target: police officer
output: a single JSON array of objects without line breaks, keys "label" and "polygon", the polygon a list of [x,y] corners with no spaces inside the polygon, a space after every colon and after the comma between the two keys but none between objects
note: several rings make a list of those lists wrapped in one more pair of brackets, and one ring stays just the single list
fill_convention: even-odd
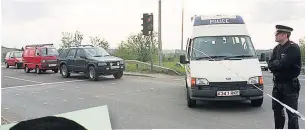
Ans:
[{"label": "police officer", "polygon": [[[273,89],[272,96],[280,101],[285,104],[296,110],[298,109],[298,99],[299,95],[300,87],[299,81],[297,77],[299,76],[301,69],[301,54],[299,46],[293,42],[289,40],[290,35],[293,30],[291,27],[280,25],[276,25],[275,41],[279,43],[274,49],[270,60],[269,61],[268,66],[270,70],[273,74],[273,79],[274,85]],[[283,110],[283,106],[274,100],[272,100],[272,108],[274,112],[275,129],[283,129],[285,124],[285,115]],[[286,110],[288,117],[288,129],[299,129],[298,116],[294,114],[288,110]]]}]

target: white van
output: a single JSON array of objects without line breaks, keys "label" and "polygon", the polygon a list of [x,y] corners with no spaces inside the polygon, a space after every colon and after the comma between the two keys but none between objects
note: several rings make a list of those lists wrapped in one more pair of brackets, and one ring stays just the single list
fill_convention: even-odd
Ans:
[{"label": "white van", "polygon": [[259,61],[255,50],[245,24],[241,16],[236,15],[232,16],[224,15],[217,15],[215,16],[194,16],[192,19],[192,32],[187,41],[186,48],[186,54],[180,56],[180,63],[185,64],[186,76],[187,104],[190,108],[196,105],[196,100],[217,101],[242,100],[251,100],[252,106],[259,107],[263,104],[263,92],[252,85],[254,85],[263,90],[263,79]]}]

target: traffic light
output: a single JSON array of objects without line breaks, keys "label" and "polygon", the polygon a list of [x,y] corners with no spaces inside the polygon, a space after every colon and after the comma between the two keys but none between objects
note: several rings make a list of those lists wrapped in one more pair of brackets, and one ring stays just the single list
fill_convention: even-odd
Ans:
[{"label": "traffic light", "polygon": [[149,32],[152,31],[153,31],[153,15],[151,14],[149,15],[148,13],[144,13],[143,16],[142,20],[143,22],[142,27],[143,25],[142,33],[143,31],[143,35],[149,36]]}]

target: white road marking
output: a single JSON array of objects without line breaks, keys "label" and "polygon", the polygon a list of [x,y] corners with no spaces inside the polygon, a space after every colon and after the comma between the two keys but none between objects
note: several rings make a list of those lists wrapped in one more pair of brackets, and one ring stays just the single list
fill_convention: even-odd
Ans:
[{"label": "white road marking", "polygon": [[13,79],[24,81],[36,83],[43,83],[41,82],[30,80],[23,79],[14,77],[6,76],[3,77]]},{"label": "white road marking", "polygon": [[3,90],[9,89],[22,88],[26,87],[39,86],[48,85],[59,84],[73,82],[86,81],[84,80],[73,80],[71,81],[67,81],[59,82],[45,83],[38,84],[28,85],[16,86],[10,87],[0,88]]}]

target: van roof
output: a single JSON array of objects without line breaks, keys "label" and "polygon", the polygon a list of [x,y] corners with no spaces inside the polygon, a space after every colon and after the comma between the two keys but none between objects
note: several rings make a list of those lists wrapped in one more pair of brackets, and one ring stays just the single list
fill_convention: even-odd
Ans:
[{"label": "van roof", "polygon": [[27,45],[25,46],[26,50],[28,48],[38,48],[49,47],[54,48],[53,44],[37,44],[35,45]]},{"label": "van roof", "polygon": [[243,18],[241,16],[237,15],[202,15],[198,16],[194,15],[196,16],[192,17],[193,26],[210,25],[228,24],[245,24]]}]

